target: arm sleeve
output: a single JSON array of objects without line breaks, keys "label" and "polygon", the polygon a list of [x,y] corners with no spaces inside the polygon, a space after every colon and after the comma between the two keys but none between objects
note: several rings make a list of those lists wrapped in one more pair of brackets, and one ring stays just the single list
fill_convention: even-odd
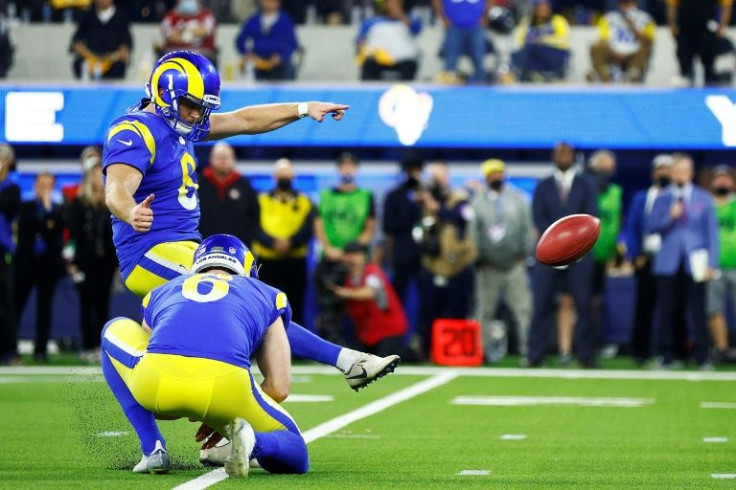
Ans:
[{"label": "arm sleeve", "polygon": [[376,213],[375,198],[373,193],[369,191],[369,211],[368,218],[374,218],[376,217]]},{"label": "arm sleeve", "polygon": [[11,217],[17,213],[21,204],[21,198],[20,187],[13,185],[0,192],[0,212],[6,214],[6,216]]},{"label": "arm sleeve", "polygon": [[709,203],[707,207],[707,223],[708,231],[707,229],[709,254],[709,266],[713,269],[717,269],[720,263],[719,250],[719,232],[717,218],[713,201],[709,195]]},{"label": "arm sleeve", "polygon": [[421,31],[422,27],[422,23],[421,18],[420,18],[416,16],[412,16],[409,28],[411,33],[415,36],[417,36]]},{"label": "arm sleeve", "polygon": [[302,225],[292,238],[291,241],[293,247],[297,247],[305,244],[309,242],[313,236],[314,226],[314,221],[315,211],[313,206],[312,206],[304,221]]},{"label": "arm sleeve", "polygon": [[610,37],[610,28],[608,18],[607,16],[604,16],[599,19],[598,26],[599,38],[602,40],[608,40]]},{"label": "arm sleeve", "polygon": [[148,168],[153,162],[155,157],[155,142],[152,134],[148,128],[138,121],[130,120],[124,120],[115,124],[108,132],[103,159],[103,172],[111,164],[121,163],[129,165],[135,168],[145,175]]},{"label": "arm sleeve", "polygon": [[87,36],[87,22],[88,16],[85,16],[80,22],[75,32],[72,37],[71,43],[72,45],[77,42],[86,42]]},{"label": "arm sleeve", "polygon": [[667,195],[660,195],[655,201],[650,214],[646,222],[646,229],[647,233],[661,233],[668,230],[674,223],[674,221],[670,216],[668,204],[670,200]]},{"label": "arm sleeve", "polygon": [[541,189],[544,184],[543,180],[535,189],[532,201],[532,213],[534,225],[540,233],[543,233],[551,223],[547,215],[544,202],[543,201],[543,195]]},{"label": "arm sleeve", "polygon": [[288,301],[286,294],[280,291],[274,289],[275,294],[274,299],[274,313],[269,323],[269,325],[273,323],[279,317],[281,317],[285,326],[289,325],[291,321],[291,316],[292,314],[291,307]]},{"label": "arm sleeve", "polygon": [[382,227],[385,234],[397,234],[411,229],[414,225],[411,219],[410,206],[408,202],[402,205],[401,199],[401,194],[397,192],[391,192],[386,195],[384,202],[383,215],[383,222]]},{"label": "arm sleeve", "polygon": [[294,24],[290,19],[286,19],[286,30],[284,34],[284,38],[282,51],[280,54],[283,60],[289,60],[298,47],[298,41],[296,35],[296,29]]},{"label": "arm sleeve", "polygon": [[121,45],[125,45],[132,50],[133,46],[133,41],[132,36],[130,30],[130,23],[126,17],[122,22],[121,28],[122,30],[122,41]]},{"label": "arm sleeve", "polygon": [[626,239],[626,255],[628,259],[633,259],[640,255],[641,249],[641,239],[642,221],[643,213],[640,212],[640,194],[636,194],[629,205],[624,232]]},{"label": "arm sleeve", "polygon": [[654,40],[656,33],[656,25],[654,21],[650,20],[645,27],[643,31],[643,35],[647,38],[651,40]]},{"label": "arm sleeve", "polygon": [[[251,17],[243,26],[236,40],[236,47],[238,51],[241,55],[246,53],[246,46],[249,39],[253,39],[255,36],[258,19],[257,17]],[[251,46],[251,50],[253,50],[255,46]]]}]

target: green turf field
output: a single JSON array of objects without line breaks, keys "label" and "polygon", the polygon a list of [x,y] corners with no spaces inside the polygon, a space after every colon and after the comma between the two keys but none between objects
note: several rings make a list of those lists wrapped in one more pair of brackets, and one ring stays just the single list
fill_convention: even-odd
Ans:
[{"label": "green turf field", "polygon": [[[304,476],[276,476],[255,469],[247,482],[228,480],[215,484],[215,488],[234,488],[246,485],[259,488],[587,488],[724,488],[736,485],[736,479],[715,479],[713,475],[736,476],[736,373],[658,372],[547,370],[493,370],[457,371],[405,367],[357,394],[348,389],[341,376],[323,368],[297,365],[294,376],[293,399],[285,404],[310,442],[311,470]],[[140,457],[135,437],[99,374],[77,374],[80,368],[0,368],[0,435],[4,447],[0,452],[0,488],[173,488],[209,472],[198,464],[194,433],[198,425],[183,421],[161,423],[176,468],[164,476],[133,475],[130,470]],[[323,395],[331,401],[304,402],[302,395]],[[703,402],[731,403],[726,408],[700,408]],[[344,414],[353,414],[344,427],[333,423]],[[671,376],[690,379],[626,379],[634,377]],[[621,379],[586,379],[614,376]]]}]

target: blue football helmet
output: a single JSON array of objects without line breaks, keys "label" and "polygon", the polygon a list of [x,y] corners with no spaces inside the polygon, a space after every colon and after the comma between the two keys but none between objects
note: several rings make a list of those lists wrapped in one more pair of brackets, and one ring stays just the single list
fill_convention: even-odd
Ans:
[{"label": "blue football helmet", "polygon": [[[199,141],[207,136],[210,126],[209,117],[212,111],[220,108],[220,77],[214,65],[203,55],[187,51],[173,51],[160,58],[154,67],[146,87],[146,91],[152,102],[157,113],[163,117],[171,128],[179,135],[191,141]],[[184,98],[202,108],[202,117],[197,121],[191,124],[180,117],[180,98]]]},{"label": "blue football helmet", "polygon": [[198,273],[214,267],[224,268],[231,271],[235,274],[254,278],[258,278],[258,268],[254,255],[242,241],[233,235],[225,234],[216,234],[210,236],[201,242],[194,254],[194,260],[190,273]]}]

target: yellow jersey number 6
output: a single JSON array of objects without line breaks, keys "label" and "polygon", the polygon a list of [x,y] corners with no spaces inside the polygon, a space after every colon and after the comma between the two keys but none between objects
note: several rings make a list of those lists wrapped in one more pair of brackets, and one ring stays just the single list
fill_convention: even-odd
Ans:
[{"label": "yellow jersey number 6", "polygon": [[[229,276],[223,276],[208,274],[196,274],[185,280],[182,284],[182,295],[187,299],[201,303],[207,303],[217,301],[225,297],[229,291],[229,282],[233,279]],[[206,293],[200,292],[199,284],[208,283],[212,285]],[[201,288],[206,291],[206,288]]]},{"label": "yellow jersey number 6", "polygon": [[178,192],[178,200],[182,207],[189,211],[196,209],[198,202],[197,194],[196,193],[198,186],[193,179],[194,172],[196,171],[196,162],[192,156],[187,152],[185,152],[180,161],[182,173],[182,183]]}]

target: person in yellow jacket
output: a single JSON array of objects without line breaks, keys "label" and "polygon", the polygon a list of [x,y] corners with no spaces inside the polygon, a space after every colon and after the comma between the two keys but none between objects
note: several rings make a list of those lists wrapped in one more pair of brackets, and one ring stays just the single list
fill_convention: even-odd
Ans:
[{"label": "person in yellow jacket", "polygon": [[262,265],[258,276],[266,283],[285,292],[290,299],[294,321],[301,322],[303,314],[304,294],[307,284],[307,257],[309,243],[313,236],[313,226],[315,209],[310,200],[305,194],[295,190],[293,184],[295,176],[293,165],[290,160],[283,158],[276,161],[274,168],[274,176],[275,188],[269,192],[261,193],[258,198],[260,209],[260,227],[252,248]]},{"label": "person in yellow jacket", "polygon": [[570,56],[570,28],[565,18],[558,14],[554,14],[550,0],[532,0],[533,11],[530,17],[524,18],[514,32],[515,43],[517,50],[512,55],[511,63],[513,70],[521,81],[545,81],[549,82],[564,79],[566,75],[568,61]]}]

